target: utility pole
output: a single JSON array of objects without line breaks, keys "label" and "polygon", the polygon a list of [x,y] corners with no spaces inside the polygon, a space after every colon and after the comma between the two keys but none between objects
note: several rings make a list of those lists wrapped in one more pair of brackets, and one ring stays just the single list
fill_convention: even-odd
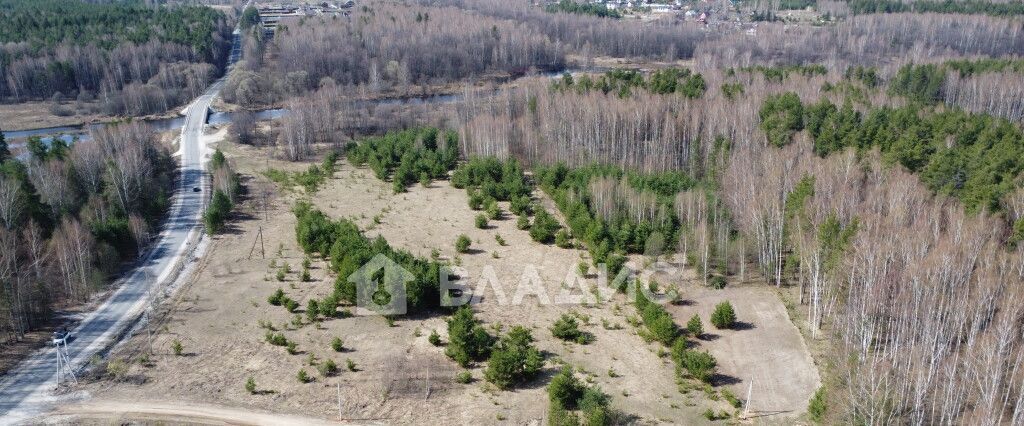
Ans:
[{"label": "utility pole", "polygon": [[426,370],[425,389],[425,396],[424,398],[425,400],[429,398],[431,389],[430,388],[430,373],[429,366]]},{"label": "utility pole", "polygon": [[248,258],[251,259],[257,242],[259,242],[261,249],[261,257],[265,260],[265,248],[263,239],[262,224],[259,228],[258,234],[254,240],[254,243],[250,251]]},{"label": "utility pole", "polygon": [[77,379],[74,374],[68,354],[67,343],[67,338],[68,334],[65,331],[60,338],[54,338],[54,342],[57,356],[57,386],[59,389],[62,379],[77,384]]},{"label": "utility pole", "polygon": [[750,404],[752,393],[753,379],[752,377],[749,385],[747,397],[745,402],[744,403],[744,411],[743,416],[746,418],[749,414]]}]

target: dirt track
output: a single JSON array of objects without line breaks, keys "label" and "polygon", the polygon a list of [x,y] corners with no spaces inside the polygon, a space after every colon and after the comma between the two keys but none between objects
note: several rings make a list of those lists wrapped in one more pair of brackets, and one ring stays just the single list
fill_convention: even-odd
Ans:
[{"label": "dirt track", "polygon": [[249,409],[240,409],[221,406],[201,405],[193,403],[138,401],[122,401],[102,400],[64,407],[45,421],[51,424],[61,424],[67,421],[73,421],[77,424],[92,424],[133,423],[137,422],[169,424],[236,425],[297,426],[302,425],[314,426],[319,425],[353,424],[339,419],[324,420],[316,418],[260,412]]}]

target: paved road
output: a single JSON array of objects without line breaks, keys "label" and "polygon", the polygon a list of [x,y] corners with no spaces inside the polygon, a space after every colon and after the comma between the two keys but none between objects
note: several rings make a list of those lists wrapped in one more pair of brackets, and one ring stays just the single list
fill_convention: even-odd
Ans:
[{"label": "paved road", "polygon": [[[133,272],[118,283],[116,291],[94,311],[88,314],[73,330],[73,340],[68,344],[72,365],[77,368],[86,365],[91,357],[109,347],[142,315],[156,290],[172,281],[188,256],[187,250],[201,235],[200,219],[208,187],[204,174],[204,147],[200,146],[200,139],[210,105],[224,82],[218,81],[188,107],[181,137],[180,156],[181,179],[174,195],[174,203],[157,241]],[[54,408],[58,398],[53,396],[56,380],[56,353],[52,347],[38,352],[13,369],[0,383],[0,424],[16,423]],[[198,192],[193,190],[197,187],[202,189]]]}]

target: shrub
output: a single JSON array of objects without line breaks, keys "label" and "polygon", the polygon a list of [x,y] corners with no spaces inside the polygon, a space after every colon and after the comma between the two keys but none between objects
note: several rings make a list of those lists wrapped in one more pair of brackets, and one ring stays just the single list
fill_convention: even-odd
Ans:
[{"label": "shrub", "polygon": [[496,234],[495,237],[495,241],[501,246],[507,246],[507,242],[506,241],[500,234]]},{"label": "shrub", "polygon": [[297,353],[297,344],[293,341],[288,341],[286,344],[286,348],[288,353],[292,355],[298,354]]},{"label": "shrub", "polygon": [[476,228],[483,229],[487,228],[488,222],[488,217],[483,214],[478,214],[475,218],[475,224]]},{"label": "shrub", "polygon": [[687,323],[686,327],[688,332],[695,337],[700,338],[703,334],[703,328],[702,321],[696,313]]},{"label": "shrub", "polygon": [[308,282],[311,281],[311,276],[308,268],[303,268],[301,273],[300,276],[300,281],[304,282]]},{"label": "shrub", "polygon": [[720,275],[715,275],[710,278],[708,284],[710,288],[717,289],[722,289],[725,287],[727,282],[725,277]]},{"label": "shrub", "polygon": [[311,298],[307,303],[306,312],[305,312],[307,319],[311,322],[317,320],[319,312],[319,306],[317,300]]},{"label": "shrub", "polygon": [[514,214],[518,216],[528,216],[531,212],[531,201],[529,196],[523,195],[524,196],[515,197],[511,199],[510,207],[510,211]]},{"label": "shrub", "polygon": [[523,230],[529,229],[532,226],[528,217],[524,215],[521,215],[517,220],[516,225],[518,229]]},{"label": "shrub", "polygon": [[183,352],[183,346],[181,342],[176,339],[172,341],[171,346],[173,353],[177,356],[181,356]]},{"label": "shrub", "polygon": [[578,407],[583,413],[587,425],[604,425],[611,424],[611,415],[609,407],[610,401],[610,396],[606,395],[597,385],[584,390],[582,398],[578,401]]},{"label": "shrub", "polygon": [[455,243],[455,247],[457,252],[462,253],[467,253],[471,245],[471,241],[469,237],[464,234],[459,235]]},{"label": "shrub", "polygon": [[809,417],[815,422],[820,423],[824,421],[827,410],[826,392],[824,387],[820,387],[809,401],[808,410]]},{"label": "shrub", "polygon": [[731,391],[727,389],[723,389],[721,392],[722,397],[727,401],[735,408],[740,408],[742,405],[742,401],[737,398]]},{"label": "shrub", "polygon": [[614,423],[609,406],[611,398],[598,387],[588,387],[582,383],[574,376],[571,368],[565,368],[552,378],[547,388],[550,404],[549,418],[552,425],[576,425],[580,424],[576,414],[568,410],[581,410],[587,425],[606,425]]},{"label": "shrub", "polygon": [[336,363],[333,360],[329,359],[322,363],[318,366],[318,370],[322,376],[327,377],[332,376],[336,374],[338,370]]},{"label": "shrub", "polygon": [[534,378],[538,374],[544,363],[543,357],[539,350],[532,345],[533,339],[529,331],[521,326],[515,326],[503,337],[492,351],[485,374],[485,379],[500,389],[508,389],[516,384],[525,382]]},{"label": "shrub", "polygon": [[709,408],[702,413],[702,414],[707,420],[712,421],[718,420],[717,419],[716,415],[713,409]]},{"label": "shrub", "polygon": [[581,261],[578,265],[578,272],[581,277],[585,277],[588,275],[589,269],[589,265],[586,261]]},{"label": "shrub", "polygon": [[557,220],[549,213],[545,210],[541,209],[536,212],[533,224],[530,227],[530,235],[533,240],[544,244],[549,244],[554,240],[555,234],[560,227]]},{"label": "shrub", "polygon": [[549,381],[548,390],[549,399],[552,404],[556,404],[568,409],[574,409],[577,405],[577,401],[583,396],[584,386],[575,376],[571,367],[565,367]]},{"label": "shrub", "polygon": [[484,197],[478,192],[474,190],[469,191],[468,203],[469,207],[473,210],[481,210],[483,207]]},{"label": "shrub", "polygon": [[214,193],[212,199],[203,215],[203,221],[208,233],[213,234],[219,233],[222,229],[225,222],[233,206],[231,201],[227,194],[218,189]]},{"label": "shrub", "polygon": [[319,307],[320,315],[328,318],[336,316],[338,302],[336,296],[332,294],[326,297],[319,302]]},{"label": "shrub", "polygon": [[731,328],[735,325],[736,319],[736,315],[732,306],[728,301],[717,304],[710,319],[711,323],[718,329],[724,329]]},{"label": "shrub", "polygon": [[501,213],[502,213],[500,208],[495,200],[492,199],[487,203],[485,212],[488,218],[492,220],[496,220],[501,218]]},{"label": "shrub", "polygon": [[273,333],[268,331],[265,336],[267,342],[275,346],[285,346],[289,343],[285,336],[281,333]]},{"label": "shrub", "polygon": [[308,375],[304,369],[300,369],[297,374],[297,378],[300,383],[308,383],[312,381],[312,378],[308,376]]},{"label": "shrub", "polygon": [[430,343],[434,346],[441,346],[442,343],[439,335],[437,331],[433,330],[429,336],[428,339],[429,343]]},{"label": "shrub", "polygon": [[459,372],[456,376],[456,381],[459,383],[463,384],[467,384],[471,382],[472,380],[472,376],[471,372],[467,371]]},{"label": "shrub", "polygon": [[330,347],[336,352],[340,352],[344,351],[344,343],[342,339],[338,337],[334,337],[330,343]]},{"label": "shrub", "polygon": [[582,332],[579,328],[576,318],[568,314],[563,314],[553,325],[550,330],[553,336],[562,340],[571,341],[581,344],[586,344],[591,342],[594,338],[588,333]]},{"label": "shrub", "polygon": [[286,298],[283,303],[285,308],[289,313],[293,313],[297,310],[299,306],[298,302],[292,299],[288,298]]},{"label": "shrub", "polygon": [[286,272],[282,269],[277,269],[275,277],[277,281],[281,282],[285,281],[286,277]]},{"label": "shrub", "polygon": [[447,322],[448,326],[449,343],[446,349],[446,354],[462,366],[467,367],[471,361],[479,361],[485,359],[489,354],[493,339],[474,316],[470,306],[463,306],[457,310]]},{"label": "shrub", "polygon": [[558,231],[555,235],[555,243],[558,247],[567,249],[573,247],[571,238],[566,230],[563,229]]},{"label": "shrub", "polygon": [[283,289],[278,288],[275,293],[269,296],[267,300],[269,304],[276,306],[280,306],[285,298]]},{"label": "shrub", "polygon": [[247,380],[244,386],[245,390],[249,393],[251,394],[255,394],[256,392],[256,384],[253,377],[251,375]]},{"label": "shrub", "polygon": [[673,353],[678,366],[684,369],[691,377],[704,382],[710,382],[716,368],[717,363],[713,356],[706,352],[699,352],[692,350],[684,350],[681,354]]},{"label": "shrub", "polygon": [[357,365],[352,359],[348,358],[346,360],[346,367],[349,371],[354,372],[357,370]]},{"label": "shrub", "polygon": [[[678,328],[671,315],[667,312],[663,306],[650,302],[639,288],[637,288],[635,303],[638,312],[644,324],[654,339],[666,345],[670,345],[675,341],[678,334]],[[637,287],[641,284],[637,283]]]}]

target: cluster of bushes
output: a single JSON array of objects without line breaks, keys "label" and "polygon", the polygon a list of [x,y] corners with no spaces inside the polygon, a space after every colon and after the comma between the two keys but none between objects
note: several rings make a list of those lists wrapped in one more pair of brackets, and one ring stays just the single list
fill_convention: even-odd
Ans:
[{"label": "cluster of bushes", "polygon": [[446,354],[462,366],[466,367],[472,362],[478,362],[487,358],[490,354],[490,349],[494,342],[493,338],[484,328],[480,321],[476,319],[471,308],[467,306],[463,306],[455,312],[447,322],[448,326],[449,342],[446,349]]},{"label": "cluster of bushes", "polygon": [[332,297],[337,301],[352,303],[356,302],[356,285],[347,279],[378,254],[385,256],[413,274],[414,279],[406,283],[405,291],[409,313],[426,312],[439,306],[439,275],[440,265],[436,262],[416,257],[404,250],[395,250],[381,237],[371,240],[365,237],[354,223],[346,219],[332,220],[306,202],[299,202],[293,210],[297,218],[296,235],[299,244],[307,254],[318,254],[328,259],[331,269],[336,273],[337,279]]},{"label": "cluster of bushes", "polygon": [[702,352],[690,349],[685,339],[678,339],[672,346],[671,354],[672,358],[675,363],[680,374],[685,371],[688,376],[692,378],[706,383],[710,382],[715,372],[717,365],[715,358],[706,351]]},{"label": "cluster of bushes", "polygon": [[639,282],[637,284],[635,299],[635,306],[648,333],[651,338],[667,346],[671,346],[676,339],[685,340],[680,337],[680,332],[679,328],[675,323],[670,313],[661,305],[650,301],[639,287]]},{"label": "cluster of bushes", "polygon": [[579,324],[577,320],[573,315],[567,314],[563,314],[552,326],[550,330],[553,336],[562,340],[575,342],[579,344],[587,344],[593,341],[594,337],[591,333],[586,332],[579,329]]},{"label": "cluster of bushes", "polygon": [[[526,177],[518,161],[514,159],[502,161],[494,157],[473,157],[461,165],[453,172],[451,182],[453,187],[470,190],[471,206],[487,206],[492,200],[501,201],[512,201],[518,203],[521,207],[524,200],[528,207],[532,186]],[[523,210],[513,208],[513,213],[521,215]],[[476,199],[475,204],[472,199]]]},{"label": "cluster of bushes", "polygon": [[[698,315],[694,315],[688,322],[685,330],[681,330],[674,322],[672,317],[662,305],[649,301],[638,286],[635,298],[635,306],[648,335],[653,339],[671,348],[671,355],[680,375],[684,374],[692,378],[709,384],[717,368],[717,362],[711,354],[705,351],[701,352],[689,349],[689,343],[681,331],[685,331],[700,339],[703,333],[703,325]],[[736,322],[736,314],[730,302],[722,302],[716,306],[710,321],[719,329],[732,328]]]},{"label": "cluster of bushes", "polygon": [[587,386],[574,376],[572,368],[566,367],[553,377],[547,388],[550,402],[549,411],[549,425],[570,426],[584,424],[591,426],[609,425],[616,423],[614,414],[610,407],[611,397],[603,392],[598,386]]},{"label": "cluster of bushes", "polygon": [[537,376],[544,364],[544,358],[540,351],[532,345],[534,341],[529,330],[521,326],[513,326],[505,336],[501,337],[493,348],[484,374],[487,381],[502,389],[508,389],[516,385],[533,380]]},{"label": "cluster of bushes", "polygon": [[536,208],[536,213],[533,222],[530,226],[529,233],[532,239],[537,242],[544,244],[549,244],[555,240],[556,234],[560,230],[561,226],[555,217],[542,208]]},{"label": "cluster of bushes", "polygon": [[453,131],[440,132],[437,128],[421,128],[388,133],[383,136],[370,138],[351,144],[347,147],[347,157],[352,164],[357,166],[368,165],[379,179],[385,180],[391,177],[395,193],[403,192],[410,185],[418,181],[427,183],[431,180],[446,178],[449,171],[456,166],[459,154],[457,134]]},{"label": "cluster of bushes", "polygon": [[227,162],[223,153],[218,148],[211,157],[210,168],[214,192],[211,200],[203,214],[203,221],[208,233],[215,234],[221,231],[234,206],[234,201],[241,191],[240,179]]},{"label": "cluster of bushes", "polygon": [[[652,236],[658,233],[663,241],[672,241],[677,238],[681,227],[673,209],[674,198],[679,192],[695,185],[694,181],[683,173],[671,172],[647,175],[623,171],[617,167],[595,165],[571,169],[562,164],[539,168],[535,175],[540,185],[551,196],[566,219],[572,234],[586,245],[592,256],[595,265],[606,263],[610,274],[616,275],[626,261],[625,253],[644,253]],[[629,189],[634,195],[618,196],[614,210],[608,220],[598,216],[590,186],[591,182],[601,178],[616,180]],[[630,208],[630,202],[637,201],[629,197],[646,197],[653,211],[645,217],[639,217]]]},{"label": "cluster of bushes", "polygon": [[797,74],[806,77],[811,77],[819,75],[826,75],[828,71],[823,64],[809,64],[807,65],[784,65],[770,66],[760,65],[744,67],[737,69],[730,68],[726,70],[726,76],[735,76],[737,72],[748,73],[746,74],[760,73],[767,81],[780,82],[788,78],[790,74]]},{"label": "cluster of bushes", "polygon": [[331,151],[325,156],[320,165],[314,164],[309,166],[306,171],[293,173],[292,179],[295,183],[302,186],[307,193],[315,193],[324,182],[334,174],[339,155],[337,151]]},{"label": "cluster of bushes", "polygon": [[583,75],[575,80],[570,73],[565,73],[562,78],[552,83],[552,87],[556,90],[574,90],[580,93],[598,90],[605,94],[614,92],[618,96],[624,98],[631,96],[633,88],[641,88],[651,93],[663,95],[677,93],[691,99],[701,98],[706,90],[707,86],[702,74],[693,72],[686,68],[672,68],[655,71],[645,79],[641,72],[634,70],[611,70],[594,80],[588,75]]},{"label": "cluster of bushes", "polygon": [[463,306],[455,312],[448,322],[449,342],[445,353],[462,366],[467,367],[473,362],[479,362],[486,359],[488,363],[485,373],[485,378],[500,389],[507,389],[535,378],[544,364],[543,355],[532,344],[534,340],[529,330],[520,326],[515,326],[504,336],[497,340],[486,331],[469,306]]},{"label": "cluster of bushes", "polygon": [[878,147],[887,160],[897,163],[916,173],[931,190],[959,198],[969,210],[1000,211],[999,200],[1015,187],[1014,181],[1024,170],[1024,145],[1018,142],[1024,137],[1022,131],[1007,120],[980,114],[971,114],[956,110],[938,111],[918,105],[873,108],[863,115],[848,105],[839,108],[826,99],[805,107],[793,92],[767,98],[761,110],[762,127],[772,143],[781,146],[789,143],[793,133],[806,127],[811,135],[816,153],[823,155],[849,148],[865,151]]}]

